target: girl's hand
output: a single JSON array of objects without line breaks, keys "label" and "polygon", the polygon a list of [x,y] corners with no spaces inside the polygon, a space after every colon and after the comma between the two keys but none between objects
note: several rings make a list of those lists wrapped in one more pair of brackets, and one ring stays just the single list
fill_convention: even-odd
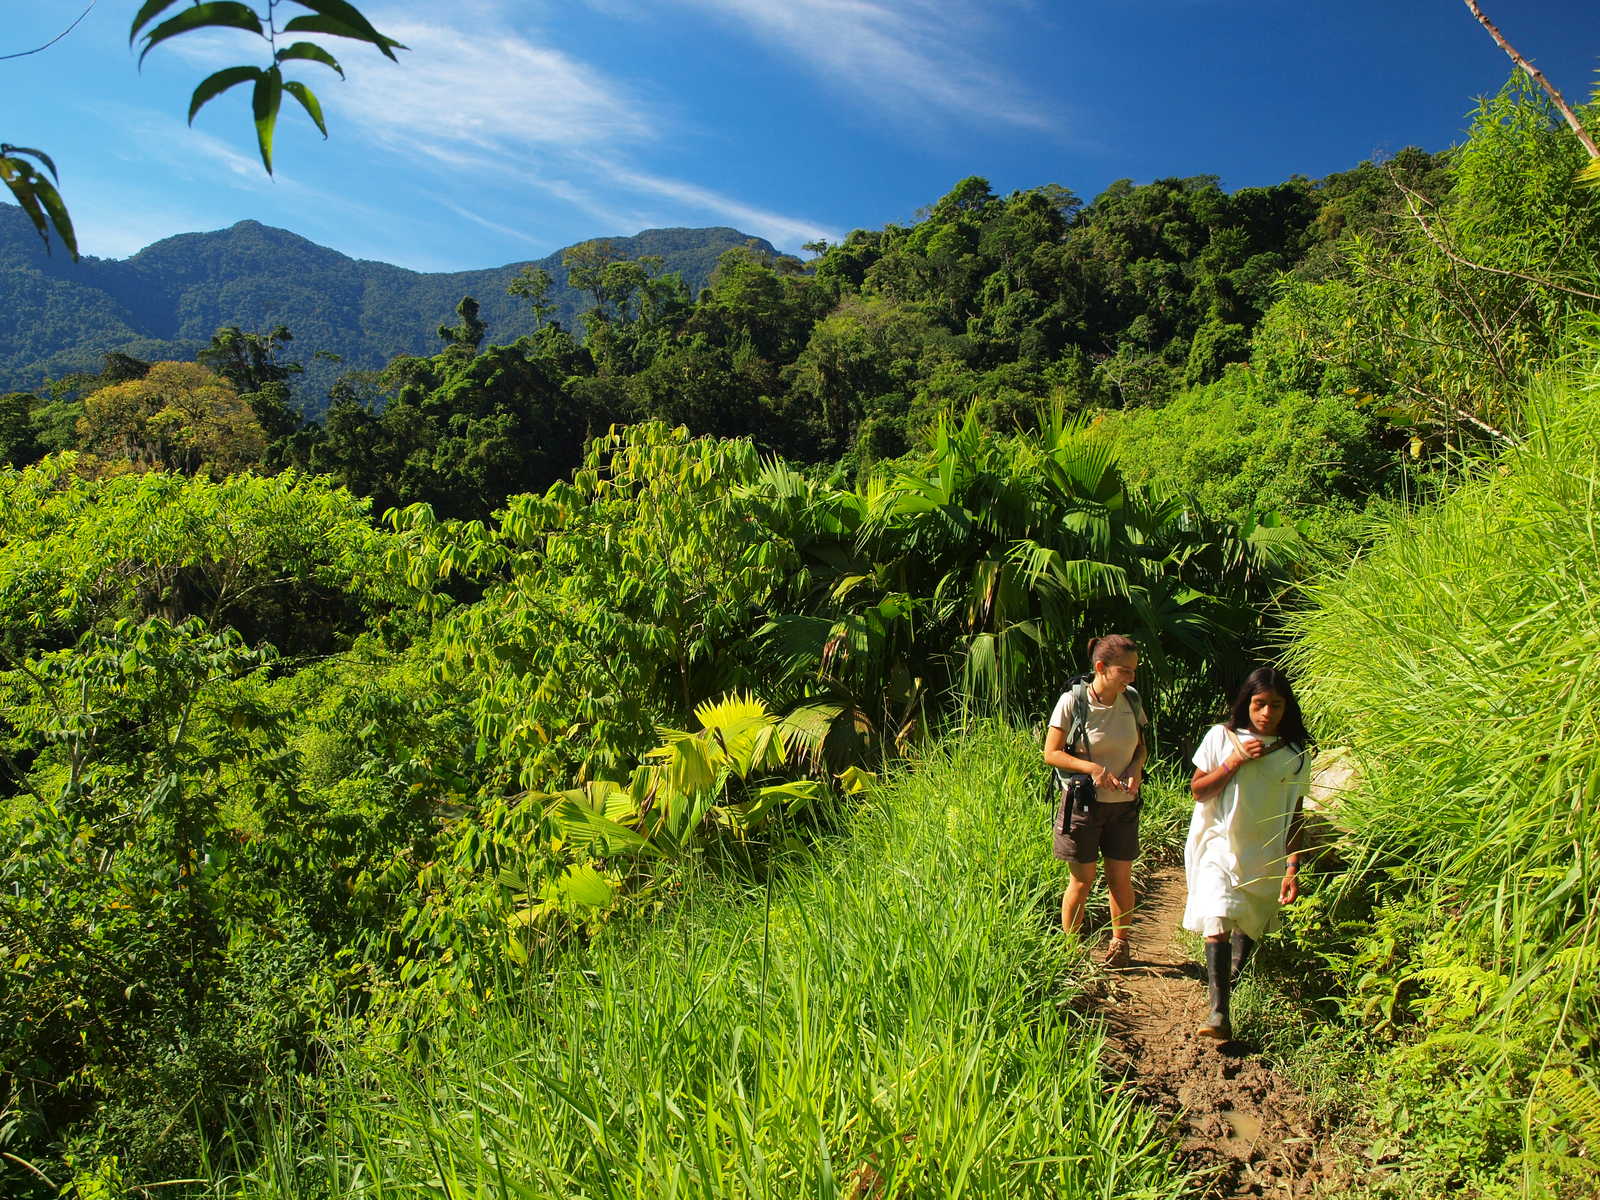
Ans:
[{"label": "girl's hand", "polygon": [[1286,873],[1280,888],[1279,905],[1287,905],[1292,903],[1298,898],[1299,890],[1297,879],[1297,868],[1291,866]]},{"label": "girl's hand", "polygon": [[1265,744],[1258,738],[1247,736],[1239,738],[1239,745],[1240,753],[1247,759],[1256,759],[1262,757],[1265,751]]}]

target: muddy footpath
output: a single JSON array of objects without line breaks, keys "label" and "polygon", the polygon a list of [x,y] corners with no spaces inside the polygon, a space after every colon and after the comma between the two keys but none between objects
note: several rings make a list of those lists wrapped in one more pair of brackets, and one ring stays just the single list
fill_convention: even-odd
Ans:
[{"label": "muddy footpath", "polygon": [[1097,1008],[1107,1024],[1106,1068],[1168,1120],[1183,1163],[1201,1177],[1199,1195],[1220,1200],[1236,1197],[1297,1198],[1340,1195],[1349,1184],[1349,1170],[1302,1093],[1262,1057],[1248,1027],[1236,1030],[1240,1038],[1223,1046],[1195,1034],[1206,1013],[1205,973],[1178,936],[1184,896],[1181,868],[1164,867],[1145,880],[1131,935],[1131,965],[1103,973],[1091,991]]}]

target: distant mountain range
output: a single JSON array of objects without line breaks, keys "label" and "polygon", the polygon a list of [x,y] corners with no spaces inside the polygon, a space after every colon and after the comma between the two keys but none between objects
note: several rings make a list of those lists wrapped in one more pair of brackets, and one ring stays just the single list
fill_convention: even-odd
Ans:
[{"label": "distant mountain range", "polygon": [[[105,352],[120,351],[146,360],[191,359],[224,324],[261,332],[283,324],[293,335],[290,357],[306,365],[294,388],[302,406],[314,414],[325,406],[327,387],[345,370],[378,368],[397,354],[430,354],[441,348],[437,327],[456,323],[455,307],[465,294],[475,297],[487,326],[486,343],[507,343],[532,330],[533,318],[524,301],[507,295],[506,287],[524,266],[542,267],[553,277],[554,318],[573,328],[585,298],[567,286],[560,251],[540,260],[475,271],[423,274],[380,262],[353,259],[285,230],[246,220],[220,231],[177,235],[154,243],[125,260],[83,258],[75,264],[57,245],[48,255],[20,207],[0,204],[0,392],[33,389],[44,380],[76,371],[99,372]],[[776,255],[770,243],[727,227],[654,229],[612,240],[625,257],[660,255],[697,295],[723,252],[741,244]],[[312,358],[317,350],[338,354],[340,362]]]}]

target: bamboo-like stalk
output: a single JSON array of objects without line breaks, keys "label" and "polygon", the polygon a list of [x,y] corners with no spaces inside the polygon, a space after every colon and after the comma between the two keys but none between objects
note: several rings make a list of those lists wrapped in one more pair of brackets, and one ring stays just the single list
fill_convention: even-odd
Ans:
[{"label": "bamboo-like stalk", "polygon": [[1543,73],[1513,47],[1493,22],[1484,14],[1477,0],[1463,0],[1474,16],[1512,61],[1545,91],[1575,135],[1584,146],[1591,159],[1600,159],[1600,147],[1584,127],[1563,95]]}]

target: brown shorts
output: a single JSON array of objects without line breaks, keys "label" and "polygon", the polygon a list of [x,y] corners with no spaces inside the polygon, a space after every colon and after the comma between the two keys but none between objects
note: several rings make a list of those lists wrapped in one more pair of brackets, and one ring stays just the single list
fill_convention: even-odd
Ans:
[{"label": "brown shorts", "polygon": [[1077,863],[1094,863],[1100,858],[1132,861],[1139,856],[1138,820],[1141,802],[1137,800],[1120,803],[1091,802],[1087,810],[1072,806],[1065,815],[1070,819],[1063,823],[1061,809],[1066,803],[1064,796],[1058,803],[1057,818],[1053,825],[1053,852],[1056,858]]}]

